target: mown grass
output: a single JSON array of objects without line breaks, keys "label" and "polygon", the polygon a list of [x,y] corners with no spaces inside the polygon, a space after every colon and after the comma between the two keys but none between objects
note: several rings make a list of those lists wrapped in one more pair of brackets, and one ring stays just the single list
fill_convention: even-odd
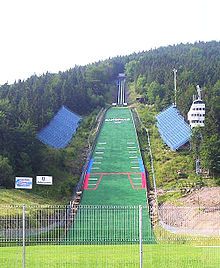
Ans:
[{"label": "mown grass", "polygon": [[20,215],[22,212],[22,205],[31,206],[51,205],[55,205],[59,202],[53,199],[45,198],[39,195],[34,194],[25,190],[9,189],[0,189],[0,217],[3,216],[8,215],[6,216],[13,215]]},{"label": "mown grass", "polygon": [[[101,246],[96,245],[88,246],[77,245],[73,246],[31,246],[26,248],[26,268],[41,267],[41,268],[48,267],[52,268],[59,267],[101,267],[139,267],[139,245],[111,245]],[[155,245],[143,245],[143,267],[148,267],[159,268],[163,267],[174,268],[207,268],[209,267],[218,268],[220,261],[220,248],[216,247],[199,247],[188,245],[162,244]],[[22,267],[22,248],[12,247],[0,248],[0,266],[5,268],[18,267]]]},{"label": "mown grass", "polygon": [[15,205],[24,205],[22,204],[29,205],[35,205],[50,204],[54,204],[54,200],[40,196],[36,194],[34,194],[25,190],[9,189],[0,189],[0,204],[3,205],[7,206],[6,205],[10,206]]},{"label": "mown grass", "polygon": [[199,235],[185,234],[181,234],[170,232],[158,225],[154,227],[154,234],[156,238],[156,243],[161,244],[167,244],[168,240],[170,244],[186,245],[195,246],[220,246],[220,237],[218,236],[205,236]]}]

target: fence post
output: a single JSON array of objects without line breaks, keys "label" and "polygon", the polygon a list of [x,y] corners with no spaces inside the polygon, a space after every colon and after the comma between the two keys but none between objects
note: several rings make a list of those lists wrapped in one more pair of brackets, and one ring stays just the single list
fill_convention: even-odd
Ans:
[{"label": "fence post", "polygon": [[26,209],[24,204],[22,210],[22,268],[25,268],[26,267],[25,260],[26,256],[25,258],[25,213]]},{"label": "fence post", "polygon": [[143,264],[143,251],[142,236],[142,207],[140,204],[139,209],[139,247],[140,263],[140,268],[142,268]]}]

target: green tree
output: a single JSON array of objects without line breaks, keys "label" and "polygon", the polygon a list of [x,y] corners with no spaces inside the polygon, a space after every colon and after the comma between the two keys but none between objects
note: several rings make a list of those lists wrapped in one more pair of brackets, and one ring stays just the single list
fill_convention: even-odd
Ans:
[{"label": "green tree", "polygon": [[0,187],[4,187],[8,188],[9,187],[13,187],[14,181],[13,171],[12,166],[11,166],[8,158],[1,155],[0,156]]}]

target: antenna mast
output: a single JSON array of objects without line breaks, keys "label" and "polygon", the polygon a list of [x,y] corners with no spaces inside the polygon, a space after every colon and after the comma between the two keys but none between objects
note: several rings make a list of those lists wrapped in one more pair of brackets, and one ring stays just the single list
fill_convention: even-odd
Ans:
[{"label": "antenna mast", "polygon": [[197,90],[198,98],[200,100],[202,100],[201,93],[201,89],[199,85],[196,86]]},{"label": "antenna mast", "polygon": [[174,73],[174,106],[176,106],[177,100],[177,95],[176,80],[176,75],[177,71],[174,67],[173,71]]}]

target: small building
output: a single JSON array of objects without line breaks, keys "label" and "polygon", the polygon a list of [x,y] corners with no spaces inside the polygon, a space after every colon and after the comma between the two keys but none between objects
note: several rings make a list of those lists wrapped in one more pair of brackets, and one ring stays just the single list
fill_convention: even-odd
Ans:
[{"label": "small building", "polygon": [[201,97],[201,90],[199,86],[197,84],[197,90],[198,96],[196,100],[195,98],[188,113],[188,120],[191,128],[198,126],[202,127],[204,126],[205,116],[205,104]]},{"label": "small building", "polygon": [[119,79],[125,79],[126,77],[125,73],[119,73],[118,76]]}]

